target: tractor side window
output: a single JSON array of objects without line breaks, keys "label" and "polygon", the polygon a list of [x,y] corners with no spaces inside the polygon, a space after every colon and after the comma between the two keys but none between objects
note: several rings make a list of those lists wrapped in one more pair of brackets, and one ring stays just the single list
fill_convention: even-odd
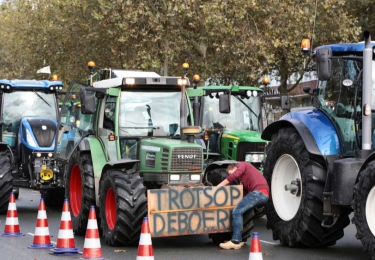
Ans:
[{"label": "tractor side window", "polygon": [[115,129],[115,123],[114,125],[115,120],[114,115],[115,117],[115,106],[116,104],[114,98],[110,97],[108,97],[106,101],[104,113],[103,123],[103,127],[112,131],[116,130]]},{"label": "tractor side window", "polygon": [[139,144],[140,138],[122,138],[120,139],[121,157],[123,159],[138,159],[137,153]]}]

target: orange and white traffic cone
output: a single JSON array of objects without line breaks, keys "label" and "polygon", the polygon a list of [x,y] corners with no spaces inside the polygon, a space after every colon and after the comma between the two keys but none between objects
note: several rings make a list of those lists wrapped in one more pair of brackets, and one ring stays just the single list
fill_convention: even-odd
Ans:
[{"label": "orange and white traffic cone", "polygon": [[258,232],[253,232],[252,237],[250,248],[249,256],[249,260],[263,260],[261,248],[260,241],[258,236]]},{"label": "orange and white traffic cone", "polygon": [[46,210],[46,206],[43,198],[40,199],[40,200],[35,230],[33,244],[27,248],[31,249],[52,248],[54,247],[50,240],[50,239],[47,216]]},{"label": "orange and white traffic cone", "polygon": [[18,214],[17,212],[15,200],[15,196],[13,192],[11,192],[8,208],[5,226],[4,231],[1,236],[21,236],[25,235],[21,233],[20,230],[18,218]]},{"label": "orange and white traffic cone", "polygon": [[64,200],[64,201],[61,219],[59,232],[58,233],[58,237],[55,249],[51,249],[52,253],[58,255],[65,255],[78,254],[78,248],[75,247],[75,243],[73,231],[72,226],[70,211],[69,207],[69,203],[67,199]]},{"label": "orange and white traffic cone", "polygon": [[91,206],[90,209],[88,222],[85,239],[84,243],[84,247],[81,260],[82,259],[91,259],[100,260],[104,259],[102,256],[102,251],[99,236],[98,226],[96,217],[95,206]]},{"label": "orange and white traffic cone", "polygon": [[145,216],[143,219],[139,244],[137,256],[137,260],[154,260],[154,255],[151,238],[149,225],[147,216],[146,218]]}]

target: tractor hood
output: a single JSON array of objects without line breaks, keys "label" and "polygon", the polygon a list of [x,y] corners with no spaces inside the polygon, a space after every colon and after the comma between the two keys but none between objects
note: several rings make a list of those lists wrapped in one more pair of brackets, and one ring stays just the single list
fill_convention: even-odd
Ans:
[{"label": "tractor hood", "polygon": [[261,134],[260,132],[245,130],[224,130],[222,137],[222,138],[226,138],[235,140],[246,142],[264,142],[266,141],[261,138]]},{"label": "tractor hood", "polygon": [[185,141],[169,139],[170,138],[152,138],[150,139],[144,139],[140,141],[139,154],[141,172],[166,173],[192,173],[196,172],[199,173],[203,171],[203,149],[200,145],[193,143],[188,143]]},{"label": "tractor hood", "polygon": [[24,117],[21,119],[19,132],[20,142],[28,148],[28,149],[36,151],[54,151],[54,142],[57,129],[57,122],[53,120],[44,118],[34,117]]}]

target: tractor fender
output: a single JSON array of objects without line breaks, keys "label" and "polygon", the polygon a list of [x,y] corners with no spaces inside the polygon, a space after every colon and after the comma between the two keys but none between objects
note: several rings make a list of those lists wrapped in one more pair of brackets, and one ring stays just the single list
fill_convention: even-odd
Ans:
[{"label": "tractor fender", "polygon": [[103,153],[102,145],[100,141],[96,138],[94,137],[86,137],[80,141],[77,148],[80,153],[87,152],[91,153],[92,165],[93,163],[94,177],[96,178],[100,178],[104,166],[107,162],[106,157],[107,159],[107,155]]},{"label": "tractor fender", "polygon": [[281,120],[281,119],[270,124],[266,127],[261,135],[262,139],[271,141],[272,135],[276,133],[281,129],[284,128],[291,127],[295,128],[301,137],[309,153],[317,155],[322,156],[322,153],[317,144],[314,137],[311,132],[310,130],[305,124],[298,120],[291,118],[286,118],[288,119]]},{"label": "tractor fender", "polygon": [[134,168],[136,164],[140,162],[140,160],[124,159],[119,159],[121,160],[111,161],[107,162],[104,166],[102,172],[104,172],[109,169],[114,169],[122,171],[126,171],[130,170]]},{"label": "tractor fender", "polygon": [[309,152],[314,155],[321,155],[325,156],[334,155],[342,155],[342,143],[341,136],[339,136],[339,131],[328,115],[323,110],[312,108],[303,109],[293,110],[280,118],[280,120],[269,125],[262,134],[262,139],[271,140],[273,134],[277,132],[280,128],[287,127],[293,127],[297,130],[305,144],[308,151]]}]

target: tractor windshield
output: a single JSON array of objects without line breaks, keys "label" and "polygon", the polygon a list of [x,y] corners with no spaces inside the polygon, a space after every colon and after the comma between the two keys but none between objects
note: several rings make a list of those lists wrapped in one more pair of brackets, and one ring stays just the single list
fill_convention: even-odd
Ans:
[{"label": "tractor windshield", "polygon": [[246,130],[261,131],[262,124],[259,124],[261,116],[261,101],[260,97],[256,97],[252,96],[249,98],[242,98],[238,96],[232,96],[231,103],[231,111],[229,114],[219,113],[219,99],[214,97],[204,96],[204,103],[203,126],[205,128],[216,128],[214,124],[218,123],[222,126],[228,129],[233,130]]},{"label": "tractor windshield", "polygon": [[151,93],[149,91],[141,92],[122,91],[119,116],[119,131],[121,136],[163,136],[180,135],[180,114],[181,92],[173,92],[169,91],[161,92],[160,91]]},{"label": "tractor windshield", "polygon": [[41,117],[50,119],[57,120],[56,103],[56,98],[54,94],[47,94],[43,92],[39,92],[35,91],[34,92],[26,91],[14,91],[10,93],[4,93],[2,115],[4,125],[3,130],[5,132],[10,132],[13,134],[17,134],[20,121],[22,117]]},{"label": "tractor windshield", "polygon": [[[351,156],[353,155],[353,151],[359,147],[361,143],[359,131],[361,118],[362,94],[362,62],[354,60],[338,58],[332,59],[332,77],[327,81],[318,81],[318,97],[321,107],[337,126],[340,132],[344,155]],[[372,96],[372,107],[375,107],[375,63],[373,60]],[[374,118],[372,122],[374,129]],[[357,134],[354,130],[357,129]]]}]

